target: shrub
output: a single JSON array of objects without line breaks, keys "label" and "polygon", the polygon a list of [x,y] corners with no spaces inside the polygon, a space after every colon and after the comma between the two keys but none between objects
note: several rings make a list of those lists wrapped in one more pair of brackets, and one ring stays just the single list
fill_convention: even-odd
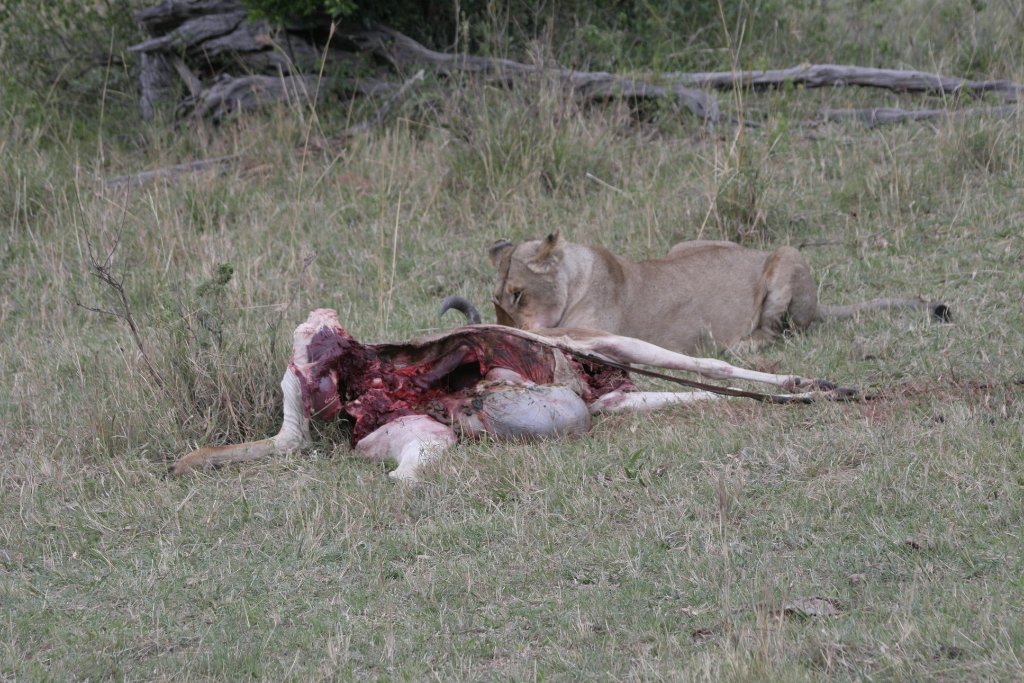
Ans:
[{"label": "shrub", "polygon": [[16,105],[28,114],[31,122],[46,124],[51,120],[53,111],[74,112],[81,118],[94,117],[102,108],[135,107],[135,59],[128,57],[127,48],[141,37],[132,17],[135,10],[146,4],[140,0],[107,0],[91,3],[63,0],[41,3],[31,0],[3,0],[0,4],[0,106],[6,109]]}]

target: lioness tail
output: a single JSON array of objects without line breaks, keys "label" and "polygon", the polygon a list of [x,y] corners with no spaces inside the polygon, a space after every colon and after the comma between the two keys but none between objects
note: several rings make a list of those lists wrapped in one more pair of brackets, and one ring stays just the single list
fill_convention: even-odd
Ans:
[{"label": "lioness tail", "polygon": [[849,305],[830,305],[818,304],[817,309],[817,316],[819,320],[835,319],[847,319],[865,311],[895,308],[920,309],[927,309],[933,319],[943,322],[950,322],[952,318],[950,308],[944,303],[927,299],[923,297],[916,298],[880,298]]}]

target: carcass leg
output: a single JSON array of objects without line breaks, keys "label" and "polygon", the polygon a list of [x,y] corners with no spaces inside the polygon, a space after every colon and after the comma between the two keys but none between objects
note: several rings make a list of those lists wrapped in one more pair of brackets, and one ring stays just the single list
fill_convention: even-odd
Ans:
[{"label": "carcass leg", "polygon": [[614,391],[600,397],[589,405],[590,413],[594,415],[621,412],[647,412],[656,410],[669,405],[685,404],[723,399],[727,397],[720,394],[704,391],[678,392],[636,392]]},{"label": "carcass leg", "polygon": [[717,359],[709,358],[698,358],[671,351],[639,339],[608,334],[596,334],[575,339],[568,337],[571,347],[596,353],[621,363],[642,364],[660,368],[694,372],[713,379],[744,380],[778,386],[790,392],[817,391],[828,391],[838,389],[833,383],[822,380],[805,378],[795,375],[784,375],[761,372],[738,367]]},{"label": "carcass leg", "polygon": [[281,428],[278,434],[272,438],[232,445],[205,447],[192,452],[177,460],[173,469],[175,474],[184,474],[198,469],[218,466],[231,463],[259,460],[299,449],[309,441],[309,422],[304,413],[301,391],[298,379],[290,369],[285,371],[281,384],[283,395],[283,419]]},{"label": "carcass leg", "polygon": [[457,442],[457,437],[451,428],[430,417],[423,415],[411,415],[398,418],[382,426],[359,441],[355,447],[356,452],[363,456],[376,461],[393,460],[399,465],[389,474],[396,480],[415,481],[419,480],[419,468],[452,446]]}]

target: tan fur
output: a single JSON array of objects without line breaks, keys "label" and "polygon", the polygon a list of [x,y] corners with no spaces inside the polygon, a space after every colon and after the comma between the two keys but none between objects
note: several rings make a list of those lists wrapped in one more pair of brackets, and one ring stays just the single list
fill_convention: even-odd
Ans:
[{"label": "tan fur", "polygon": [[733,349],[756,347],[779,336],[784,329],[802,330],[822,317],[845,317],[868,308],[935,306],[924,299],[879,300],[845,307],[819,307],[812,272],[802,254],[792,247],[781,247],[772,252],[758,251],[725,241],[689,241],[676,244],[664,258],[635,262],[616,256],[602,247],[564,242],[556,232],[543,239],[514,244],[501,240],[490,249],[490,259],[499,272],[494,301],[499,323],[526,329],[554,327],[584,327],[641,339],[686,354],[710,347]]}]

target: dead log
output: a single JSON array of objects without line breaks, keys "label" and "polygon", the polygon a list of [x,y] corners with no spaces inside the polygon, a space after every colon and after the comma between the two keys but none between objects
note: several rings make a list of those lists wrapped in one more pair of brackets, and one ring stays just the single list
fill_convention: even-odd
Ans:
[{"label": "dead log", "polygon": [[324,92],[317,87],[318,78],[314,75],[276,76],[253,75],[238,77],[223,76],[210,87],[205,88],[194,97],[188,97],[183,101],[179,112],[198,118],[209,118],[214,121],[219,121],[228,115],[239,111],[252,109],[283,101],[306,104],[314,99],[321,99]]},{"label": "dead log", "polygon": [[821,113],[822,120],[829,122],[839,122],[851,120],[861,121],[870,127],[895,124],[910,121],[920,121],[951,118],[971,118],[979,116],[1009,117],[1021,112],[1020,106],[1014,104],[997,106],[956,109],[934,109],[908,110],[895,108],[823,109]]},{"label": "dead log", "polygon": [[663,76],[666,82],[705,88],[728,89],[739,87],[758,89],[778,88],[787,85],[796,85],[808,88],[856,86],[879,88],[898,92],[919,93],[946,96],[965,94],[977,97],[992,93],[1009,102],[1019,102],[1024,86],[1005,80],[974,81],[925,72],[830,64],[812,65],[808,64],[780,70],[760,70],[732,72],[674,73]]},{"label": "dead log", "polygon": [[193,98],[197,95],[195,82],[185,74],[193,74],[186,66],[184,71],[175,61],[204,41],[231,32],[244,21],[245,13],[238,0],[164,0],[155,6],[141,10],[134,15],[135,19],[152,38],[129,48],[129,52],[136,53],[141,56],[140,103],[144,119],[152,118],[158,105],[171,99],[174,91],[173,76],[176,71],[184,80]]},{"label": "dead log", "polygon": [[228,13],[236,11],[242,8],[242,4],[237,0],[162,0],[157,5],[138,11],[134,16],[135,20],[152,35],[161,35],[193,18],[209,15]]},{"label": "dead log", "polygon": [[[340,72],[342,64],[356,64],[359,55],[330,46],[311,45],[304,37],[284,29],[275,29],[263,20],[248,20],[240,0],[164,0],[134,16],[150,37],[129,50],[141,56],[141,106],[144,117],[151,118],[157,106],[176,97],[176,74],[190,93],[178,102],[177,113],[219,119],[231,113],[280,101],[311,101],[331,92],[372,96],[392,95],[403,87],[381,72],[357,81],[321,80],[320,75]],[[1004,80],[968,80],[926,72],[828,64],[795,66],[787,69],[624,76],[432,50],[396,30],[381,26],[343,36],[362,51],[389,63],[401,74],[424,66],[441,75],[475,74],[486,80],[513,86],[524,78],[554,78],[579,99],[589,101],[662,99],[677,102],[710,127],[722,121],[717,99],[709,91],[741,87],[760,90],[792,85],[808,88],[835,87],[868,87],[949,97],[964,94],[975,98],[993,94],[1008,104],[1021,101],[1022,85]],[[906,111],[880,108],[865,110],[829,110],[824,120],[856,119],[872,125],[938,118],[949,115],[945,110]],[[1008,116],[1012,109],[992,107],[964,113]]]},{"label": "dead log", "polygon": [[145,52],[168,51],[177,48],[186,50],[195,49],[207,40],[231,33],[242,23],[246,16],[246,12],[243,8],[228,12],[204,15],[189,19],[173,30],[165,34],[155,37],[129,48],[129,52]]},{"label": "dead log", "polygon": [[[221,118],[229,113],[310,92],[321,92],[307,87],[309,75],[321,73],[327,65],[332,72],[341,62],[357,59],[352,53],[334,49],[321,50],[287,31],[274,32],[265,21],[248,21],[239,0],[164,0],[157,5],[136,13],[136,19],[152,37],[129,50],[143,56],[142,104],[144,116],[151,117],[155,103],[168,98],[174,71],[182,77],[190,93],[178,107],[180,113]],[[350,36],[358,45],[404,69],[421,65],[447,74],[455,71],[478,72],[493,78],[508,78],[539,74],[556,76],[583,100],[638,99],[666,98],[675,100],[709,125],[718,123],[720,115],[716,100],[706,92],[676,84],[663,85],[651,80],[620,77],[604,72],[587,72],[464,55],[434,52],[405,35],[384,26]],[[347,90],[363,93],[390,93],[400,87],[376,76]],[[241,67],[245,75],[231,75],[232,67]],[[204,77],[215,79],[213,86],[202,86]],[[188,62],[199,63],[200,68],[189,68]]]},{"label": "dead log", "polygon": [[142,117],[146,120],[151,120],[155,115],[157,109],[163,104],[169,102],[171,93],[173,89],[173,78],[174,70],[168,55],[161,53],[142,53],[140,68],[140,106]]},{"label": "dead log", "polygon": [[189,92],[192,97],[198,97],[202,91],[202,84],[199,78],[190,70],[185,62],[180,56],[175,55],[171,57],[171,63],[174,69],[185,84]]},{"label": "dead log", "polygon": [[517,62],[509,59],[480,57],[458,53],[450,54],[432,50],[396,30],[381,26],[371,30],[352,34],[348,37],[366,50],[380,55],[402,70],[422,65],[448,75],[458,72],[481,74],[491,80],[513,85],[516,78],[531,75],[553,76],[570,87],[577,96],[587,100],[674,98],[705,123],[712,126],[720,122],[720,113],[716,99],[705,91],[677,84],[659,85],[655,82],[618,76],[605,72],[589,72]]},{"label": "dead log", "polygon": [[234,166],[241,158],[238,154],[194,161],[163,168],[126,175],[116,176],[106,180],[106,186],[111,187],[125,186],[130,187],[138,187],[154,181],[184,175],[192,175],[207,171],[213,171],[218,174],[223,173]]}]

